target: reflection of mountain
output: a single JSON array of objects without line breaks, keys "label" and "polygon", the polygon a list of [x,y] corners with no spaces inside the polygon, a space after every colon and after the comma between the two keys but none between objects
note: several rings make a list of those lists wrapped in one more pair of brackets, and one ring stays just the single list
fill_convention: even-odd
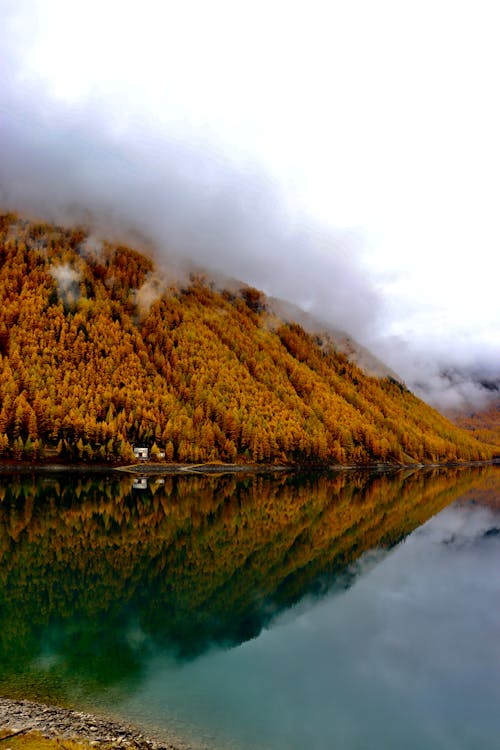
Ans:
[{"label": "reflection of mountain", "polygon": [[425,520],[474,485],[496,475],[494,467],[418,471],[387,476],[364,473],[343,473],[330,476],[279,476],[171,477],[140,492],[132,490],[133,478],[57,477],[3,479],[0,488],[0,677],[7,687],[12,675],[24,672],[33,681],[38,669],[60,681],[62,673],[91,680],[94,688],[138,675],[149,646],[155,644],[180,658],[190,658],[214,643],[235,644],[256,635],[277,613],[307,594],[327,590],[353,560],[372,547],[393,545]]},{"label": "reflection of mountain", "polygon": [[500,475],[500,468],[495,471],[488,472],[479,486],[475,486],[465,493],[461,499],[461,503],[471,503],[489,507],[492,511],[496,512],[500,511],[500,493],[499,489]]}]

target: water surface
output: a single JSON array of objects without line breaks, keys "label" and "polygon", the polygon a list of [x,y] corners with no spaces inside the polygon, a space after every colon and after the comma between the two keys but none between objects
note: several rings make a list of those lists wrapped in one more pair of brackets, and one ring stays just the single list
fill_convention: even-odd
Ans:
[{"label": "water surface", "polygon": [[497,643],[500,630],[500,472],[493,467],[371,474],[360,472],[325,475],[169,477],[138,482],[125,475],[25,475],[0,477],[0,692],[102,711],[129,719],[164,737],[175,735],[197,747],[272,750],[355,748],[497,748],[500,734],[500,650]]}]

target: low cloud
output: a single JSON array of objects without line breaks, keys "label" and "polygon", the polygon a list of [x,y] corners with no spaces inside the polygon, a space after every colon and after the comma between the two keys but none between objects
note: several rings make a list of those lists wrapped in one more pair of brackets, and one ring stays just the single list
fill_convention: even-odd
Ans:
[{"label": "low cloud", "polygon": [[445,412],[464,411],[486,408],[493,402],[500,400],[500,366],[497,349],[483,345],[464,344],[454,341],[418,341],[413,343],[398,337],[387,338],[379,336],[372,344],[382,358],[417,395],[435,407]]},{"label": "low cloud", "polygon": [[100,112],[87,105],[68,113],[63,107],[36,95],[27,103],[12,92],[3,92],[0,102],[3,122],[1,137],[3,157],[0,166],[0,205],[61,223],[84,222],[99,236],[109,235],[133,242],[138,236],[154,247],[158,261],[168,267],[196,266],[261,288],[269,295],[285,298],[362,339],[374,330],[383,302],[357,262],[358,238],[345,232],[332,233],[291,212],[277,186],[256,168],[237,166],[208,146],[196,147],[170,137],[128,129],[117,134],[109,129]]},{"label": "low cloud", "polygon": [[79,271],[67,264],[55,265],[50,267],[50,273],[57,283],[59,296],[65,305],[73,305],[78,301],[80,294],[79,282],[82,276]]},{"label": "low cloud", "polygon": [[[293,188],[273,180],[243,149],[231,158],[210,137],[178,124],[169,128],[140,113],[140,101],[130,104],[123,97],[91,92],[70,105],[59,100],[22,67],[23,47],[29,48],[27,31],[19,31],[22,44],[8,41],[16,36],[7,22],[0,36],[4,50],[2,64],[5,74],[0,93],[0,207],[64,224],[85,223],[92,233],[81,251],[93,255],[100,251],[102,238],[122,240],[136,246],[153,248],[163,281],[181,278],[191,270],[206,270],[223,285],[225,276],[261,288],[267,295],[288,300],[337,330],[342,330],[370,349],[418,394],[440,408],[462,408],[465,404],[483,405],[492,394],[483,383],[484,372],[493,369],[492,379],[497,378],[500,368],[498,353],[475,349],[473,345],[437,344],[384,338],[390,319],[402,314],[397,302],[390,312],[383,293],[362,266],[367,253],[362,231],[333,230],[317,224],[292,201]],[[151,284],[140,291],[139,302],[146,309],[159,290]],[[10,10],[13,15],[17,4],[10,3]]]},{"label": "low cloud", "polygon": [[139,311],[141,315],[147,315],[151,307],[162,295],[165,291],[166,287],[165,283],[159,278],[155,277],[149,279],[137,290],[135,298]]}]

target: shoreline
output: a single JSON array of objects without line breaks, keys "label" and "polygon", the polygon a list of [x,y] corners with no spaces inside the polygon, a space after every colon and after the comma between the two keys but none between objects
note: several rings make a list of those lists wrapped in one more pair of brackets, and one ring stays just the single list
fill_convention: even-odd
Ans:
[{"label": "shoreline", "polygon": [[0,729],[13,734],[19,732],[24,734],[37,733],[48,739],[64,739],[90,743],[95,747],[116,748],[120,750],[131,748],[138,750],[188,750],[188,745],[179,740],[161,741],[147,736],[135,726],[109,718],[86,712],[27,700],[17,700],[0,697]]},{"label": "shoreline", "polygon": [[146,475],[206,475],[247,473],[251,474],[307,472],[311,473],[349,471],[396,472],[402,470],[410,470],[437,468],[460,468],[500,465],[500,458],[495,458],[482,461],[431,463],[412,463],[400,464],[379,462],[371,464],[232,464],[217,463],[185,464],[145,462],[121,465],[113,464],[71,463],[45,461],[0,461],[0,474],[31,472],[109,474],[115,472]]}]

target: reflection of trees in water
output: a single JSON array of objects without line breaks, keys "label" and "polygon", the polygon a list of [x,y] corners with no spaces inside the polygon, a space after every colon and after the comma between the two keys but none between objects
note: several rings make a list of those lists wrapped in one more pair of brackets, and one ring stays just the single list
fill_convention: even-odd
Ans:
[{"label": "reflection of trees in water", "polygon": [[227,646],[253,637],[279,612],[309,593],[326,591],[363,552],[375,546],[390,547],[433,514],[478,482],[492,481],[495,469],[486,467],[375,475],[361,472],[323,475],[168,477],[164,484],[151,483],[146,491],[133,491],[133,477],[3,477],[0,487],[0,676],[37,669],[45,654],[58,656],[53,666],[54,674],[83,675],[95,686],[115,684],[139,674],[150,646],[161,646],[179,658],[191,658],[215,642]]}]

